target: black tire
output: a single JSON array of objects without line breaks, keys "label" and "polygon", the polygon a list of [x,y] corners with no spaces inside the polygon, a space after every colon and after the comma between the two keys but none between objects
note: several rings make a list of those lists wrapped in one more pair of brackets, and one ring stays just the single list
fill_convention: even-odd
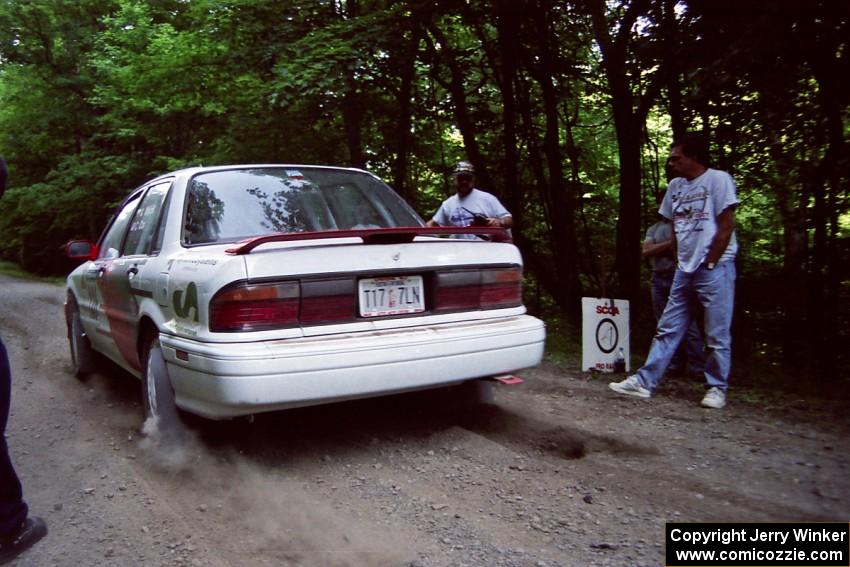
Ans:
[{"label": "black tire", "polygon": [[158,332],[150,340],[145,351],[142,378],[142,392],[145,423],[142,430],[147,434],[156,437],[166,442],[173,442],[182,440],[185,433],[185,427],[180,417],[166,363],[162,351]]},{"label": "black tire", "polygon": [[79,312],[78,306],[75,300],[69,298],[68,334],[70,351],[72,364],[75,376],[79,379],[84,379],[95,370],[95,354],[83,328]]}]

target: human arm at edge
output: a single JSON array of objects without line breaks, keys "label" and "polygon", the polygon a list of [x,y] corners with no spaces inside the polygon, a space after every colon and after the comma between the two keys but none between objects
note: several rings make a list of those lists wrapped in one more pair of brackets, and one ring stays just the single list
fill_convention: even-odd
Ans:
[{"label": "human arm at edge", "polygon": [[660,242],[644,242],[642,245],[642,249],[641,253],[642,257],[645,257],[658,255],[672,249],[675,241],[672,239]]},{"label": "human arm at edge", "polygon": [[499,218],[488,218],[488,222],[489,226],[500,227],[508,229],[513,226],[513,220],[512,215],[508,214],[503,216]]},{"label": "human arm at edge", "polygon": [[725,209],[716,219],[717,229],[705,260],[706,263],[717,263],[726,249],[731,239],[735,226],[735,205],[731,205]]}]

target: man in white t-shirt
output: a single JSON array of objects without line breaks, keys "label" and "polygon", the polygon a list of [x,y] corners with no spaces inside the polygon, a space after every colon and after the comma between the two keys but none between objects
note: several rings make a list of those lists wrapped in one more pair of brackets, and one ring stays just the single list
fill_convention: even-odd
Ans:
[{"label": "man in white t-shirt", "polygon": [[700,137],[689,133],[673,143],[668,163],[677,176],[670,183],[659,211],[661,215],[673,222],[677,267],[667,304],[658,324],[658,329],[645,364],[636,373],[622,381],[609,384],[610,388],[619,393],[641,398],[649,398],[661,379],[694,316],[694,299],[704,306],[707,354],[704,372],[708,389],[701,403],[703,407],[719,409],[725,406],[731,362],[731,329],[736,271],[734,262],[738,247],[735,235],[735,210],[738,204],[735,184],[729,173],[708,168],[708,147]]},{"label": "man in white t-shirt", "polygon": [[[461,161],[456,166],[454,171],[457,193],[445,200],[433,218],[426,223],[427,226],[454,226],[458,227],[475,226],[486,226],[508,228],[512,227],[512,216],[494,195],[474,188],[475,179],[474,168],[469,162]],[[464,238],[475,239],[475,235],[463,235]]]}]

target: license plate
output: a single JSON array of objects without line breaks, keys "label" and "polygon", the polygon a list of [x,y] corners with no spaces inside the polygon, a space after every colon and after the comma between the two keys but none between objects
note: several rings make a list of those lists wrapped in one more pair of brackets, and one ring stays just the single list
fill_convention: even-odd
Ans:
[{"label": "license plate", "polygon": [[371,317],[415,313],[424,311],[423,280],[421,276],[403,276],[367,278],[359,280],[359,312],[362,317]]}]

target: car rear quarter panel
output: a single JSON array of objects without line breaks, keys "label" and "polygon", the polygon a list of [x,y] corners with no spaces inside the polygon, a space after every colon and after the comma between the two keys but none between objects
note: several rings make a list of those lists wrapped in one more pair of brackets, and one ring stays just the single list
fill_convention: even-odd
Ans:
[{"label": "car rear quarter panel", "polygon": [[242,257],[224,254],[224,246],[207,246],[184,251],[168,259],[164,273],[160,274],[160,281],[158,287],[156,307],[162,314],[161,330],[167,333],[190,338],[200,339],[209,338],[209,303],[215,293],[223,287],[235,281],[242,281],[246,279],[245,263]]}]

